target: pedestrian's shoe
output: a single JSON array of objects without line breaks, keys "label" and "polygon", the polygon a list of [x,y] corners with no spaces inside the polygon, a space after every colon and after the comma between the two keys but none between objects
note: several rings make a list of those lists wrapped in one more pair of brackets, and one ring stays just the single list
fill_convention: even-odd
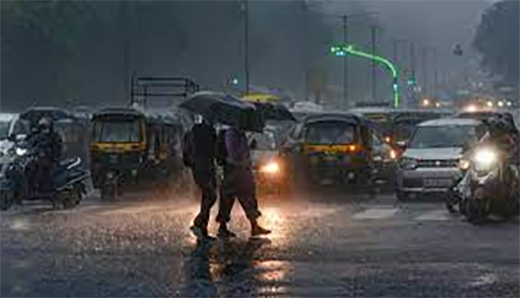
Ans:
[{"label": "pedestrian's shoe", "polygon": [[209,235],[208,234],[207,229],[206,229],[195,225],[190,227],[191,232],[196,236],[198,240],[202,240],[211,241],[216,240],[215,238]]},{"label": "pedestrian's shoe", "polygon": [[236,234],[230,231],[227,227],[221,226],[220,225],[217,235],[217,237],[222,238],[231,238],[236,237]]},{"label": "pedestrian's shoe", "polygon": [[271,230],[266,229],[258,225],[254,225],[252,228],[252,235],[253,237],[258,236],[267,235],[271,233]]}]

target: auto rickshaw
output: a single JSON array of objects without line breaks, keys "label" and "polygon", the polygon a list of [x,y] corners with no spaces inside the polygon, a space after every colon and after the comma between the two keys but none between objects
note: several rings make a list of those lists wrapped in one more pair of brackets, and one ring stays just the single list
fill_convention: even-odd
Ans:
[{"label": "auto rickshaw", "polygon": [[181,152],[180,147],[183,128],[181,123],[168,115],[152,114],[131,108],[111,108],[102,110],[94,114],[92,118],[91,155],[91,168],[94,187],[100,189],[102,198],[114,199],[125,186],[134,185],[143,180],[156,180],[166,178],[181,167]]},{"label": "auto rickshaw", "polygon": [[362,117],[352,114],[337,114],[324,114],[310,116],[294,127],[282,149],[282,154],[286,163],[290,165],[292,175],[296,183],[325,185],[347,185],[370,186],[372,182],[376,159],[379,155],[388,154],[389,147],[380,142],[381,147],[377,149],[373,143],[374,133],[369,121]]}]

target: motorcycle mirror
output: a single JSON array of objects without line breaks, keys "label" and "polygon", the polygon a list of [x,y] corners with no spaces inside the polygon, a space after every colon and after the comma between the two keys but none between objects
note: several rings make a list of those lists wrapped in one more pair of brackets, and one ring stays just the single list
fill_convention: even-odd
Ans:
[{"label": "motorcycle mirror", "polygon": [[405,149],[407,146],[408,145],[406,141],[398,141],[397,143],[396,141],[396,146],[398,146],[400,148]]}]

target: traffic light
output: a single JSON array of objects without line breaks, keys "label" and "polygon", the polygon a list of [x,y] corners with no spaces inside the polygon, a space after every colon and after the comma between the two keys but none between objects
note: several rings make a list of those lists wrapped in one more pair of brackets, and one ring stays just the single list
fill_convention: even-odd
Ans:
[{"label": "traffic light", "polygon": [[415,79],[413,78],[409,78],[407,81],[407,85],[409,86],[413,86],[416,85]]}]

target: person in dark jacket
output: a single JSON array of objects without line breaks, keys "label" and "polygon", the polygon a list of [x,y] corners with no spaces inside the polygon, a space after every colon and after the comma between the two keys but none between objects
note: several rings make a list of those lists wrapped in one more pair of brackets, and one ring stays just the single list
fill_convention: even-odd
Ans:
[{"label": "person in dark jacket", "polygon": [[217,200],[216,187],[216,169],[215,160],[216,140],[217,138],[215,129],[208,118],[204,118],[201,123],[195,124],[185,137],[185,147],[183,155],[184,163],[191,168],[194,180],[196,184],[200,189],[202,193],[200,211],[194,220],[191,230],[199,239],[204,238],[211,238],[208,234],[207,227],[210,215],[210,210]]},{"label": "person in dark jacket", "polygon": [[62,154],[62,140],[59,134],[56,131],[55,133],[52,118],[44,117],[39,120],[36,131],[28,137],[29,146],[34,150],[36,157],[32,175],[33,175],[32,187],[36,189],[44,195],[52,195],[54,188],[54,184],[53,173],[55,164],[59,162]]},{"label": "person in dark jacket", "polygon": [[232,127],[225,131],[223,136],[226,153],[223,165],[224,169],[224,176],[217,219],[220,224],[218,232],[218,236],[222,238],[233,237],[236,235],[228,229],[227,224],[230,220],[230,215],[235,199],[237,199],[244,210],[251,225],[251,232],[252,236],[256,236],[268,234],[272,232],[258,225],[257,219],[261,216],[258,206],[255,183],[252,169],[251,154],[247,137],[244,130],[246,124],[244,120],[239,127]]}]

